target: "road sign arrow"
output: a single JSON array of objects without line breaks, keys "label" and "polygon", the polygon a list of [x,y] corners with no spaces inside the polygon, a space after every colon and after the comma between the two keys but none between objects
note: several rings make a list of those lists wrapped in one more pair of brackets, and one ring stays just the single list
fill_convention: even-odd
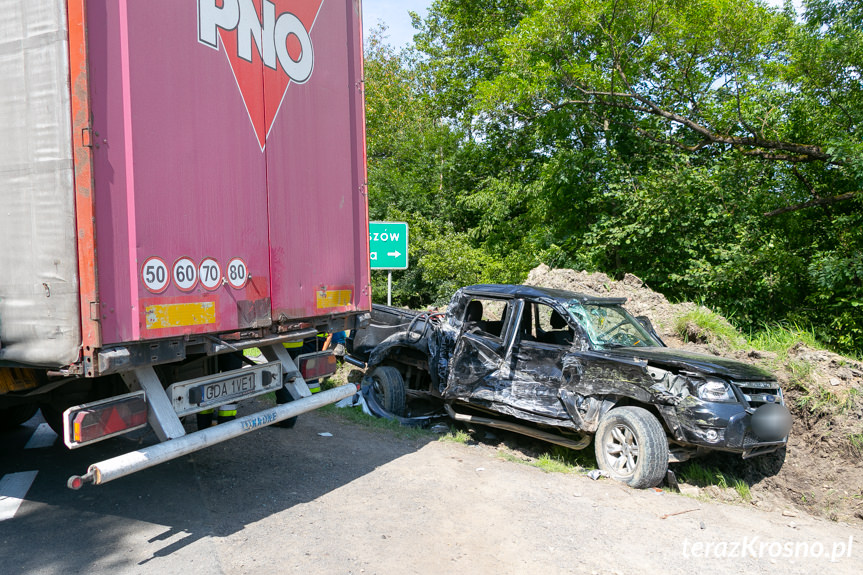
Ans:
[{"label": "road sign arrow", "polygon": [[407,222],[369,222],[369,234],[370,270],[403,270],[408,268],[408,256],[409,252],[408,241],[409,230]]}]

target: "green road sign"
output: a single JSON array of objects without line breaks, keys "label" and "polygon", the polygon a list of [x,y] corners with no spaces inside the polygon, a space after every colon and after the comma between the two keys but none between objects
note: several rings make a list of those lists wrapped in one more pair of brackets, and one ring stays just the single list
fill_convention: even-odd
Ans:
[{"label": "green road sign", "polygon": [[371,269],[408,269],[408,224],[404,222],[369,222],[370,262]]}]

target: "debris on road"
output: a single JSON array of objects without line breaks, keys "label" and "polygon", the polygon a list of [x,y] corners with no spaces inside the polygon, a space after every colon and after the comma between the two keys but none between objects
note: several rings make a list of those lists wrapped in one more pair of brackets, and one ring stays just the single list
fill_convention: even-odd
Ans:
[{"label": "debris on road", "polygon": [[609,474],[606,472],[598,469],[594,469],[587,473],[587,477],[593,480],[597,480],[602,477],[609,477]]},{"label": "debris on road", "polygon": [[682,510],[683,511],[674,512],[666,514],[660,516],[660,519],[666,519],[670,517],[687,513],[700,510],[700,508],[692,508],[694,509]]}]

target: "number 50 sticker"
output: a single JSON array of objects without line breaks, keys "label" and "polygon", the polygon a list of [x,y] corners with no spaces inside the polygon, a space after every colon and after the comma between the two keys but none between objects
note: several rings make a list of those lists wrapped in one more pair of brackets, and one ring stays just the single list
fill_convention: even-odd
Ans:
[{"label": "number 50 sticker", "polygon": [[141,271],[143,281],[147,290],[153,293],[161,293],[166,289],[170,281],[170,277],[168,273],[168,268],[165,262],[159,257],[150,257],[143,264]]},{"label": "number 50 sticker", "polygon": [[242,288],[246,285],[248,278],[248,271],[245,262],[240,258],[234,258],[228,262],[226,276],[228,282],[233,288],[238,289]]}]

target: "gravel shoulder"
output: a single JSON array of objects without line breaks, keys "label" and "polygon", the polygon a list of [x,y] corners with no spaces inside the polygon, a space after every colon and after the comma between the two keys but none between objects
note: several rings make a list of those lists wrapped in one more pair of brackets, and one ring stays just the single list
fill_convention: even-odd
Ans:
[{"label": "gravel shoulder", "polygon": [[[863,529],[796,512],[793,517],[756,508],[695,499],[666,491],[638,491],[606,479],[595,481],[577,473],[550,473],[502,458],[495,445],[467,445],[428,438],[408,440],[342,420],[337,414],[313,413],[301,417],[295,430],[264,430],[265,454],[271,468],[283,478],[283,492],[263,485],[232,501],[233,512],[213,514],[219,562],[225,573],[253,573],[262,569],[316,573],[672,573],[720,572],[731,573],[809,573],[826,567],[832,573],[858,573],[863,546]],[[261,464],[255,456],[236,467],[223,460],[232,449],[195,455],[197,474],[207,500],[244,479],[243,466]],[[250,523],[242,520],[245,506],[251,504],[272,506],[274,514]]]},{"label": "gravel shoulder", "polygon": [[[504,436],[472,445],[441,441],[430,432],[410,437],[350,422],[340,413],[318,411],[302,415],[294,429],[266,428],[98,487],[69,491],[63,483],[70,472],[133,447],[132,439],[120,438],[71,452],[57,445],[44,452],[8,448],[0,461],[9,470],[39,469],[39,476],[15,518],[0,523],[0,547],[4,552],[0,572],[26,575],[93,574],[250,575],[260,573],[356,574],[588,573],[605,574],[773,573],[808,574],[822,570],[832,574],[859,573],[863,539],[861,527],[809,515],[800,511],[765,511],[752,506],[695,499],[666,491],[634,490],[605,478],[594,482],[581,473],[549,473],[513,460],[513,455],[529,458],[533,449]],[[24,442],[28,428],[13,437]]]}]

